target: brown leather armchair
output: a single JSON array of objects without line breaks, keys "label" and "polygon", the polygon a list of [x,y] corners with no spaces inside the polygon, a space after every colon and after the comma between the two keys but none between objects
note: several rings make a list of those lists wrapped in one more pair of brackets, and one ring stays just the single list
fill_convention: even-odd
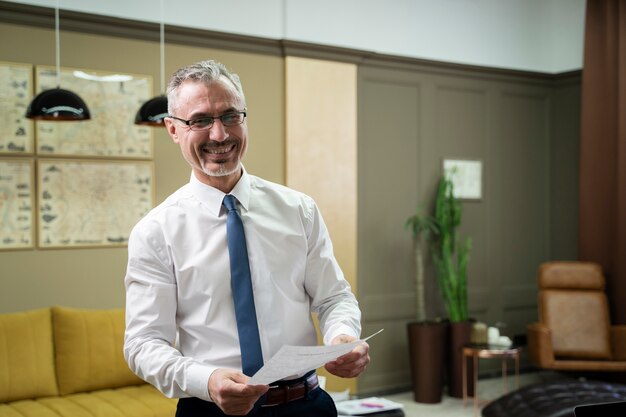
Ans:
[{"label": "brown leather armchair", "polygon": [[560,371],[611,372],[626,371],[626,325],[611,325],[610,321],[607,297],[604,291],[605,280],[600,266],[594,263],[555,261],[540,265],[538,275],[539,292],[538,297],[539,322],[528,325],[528,341],[529,357],[534,366],[541,368]]}]

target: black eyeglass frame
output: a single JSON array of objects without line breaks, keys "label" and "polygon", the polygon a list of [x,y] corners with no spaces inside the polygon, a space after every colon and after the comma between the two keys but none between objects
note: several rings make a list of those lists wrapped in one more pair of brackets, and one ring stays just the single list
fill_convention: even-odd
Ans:
[{"label": "black eyeglass frame", "polygon": [[[219,119],[222,124],[226,127],[230,127],[235,126],[242,124],[247,116],[247,112],[244,108],[244,111],[230,111],[225,113],[220,116],[215,117],[211,116],[206,116],[188,120],[177,117],[172,115],[168,115],[167,117],[174,119],[183,123],[189,127],[193,131],[198,131],[207,130],[211,128],[214,124],[215,120]],[[225,123],[225,118],[234,115],[243,115],[242,119],[236,123]],[[206,126],[199,128],[194,125],[202,120],[206,120],[210,120]]]}]

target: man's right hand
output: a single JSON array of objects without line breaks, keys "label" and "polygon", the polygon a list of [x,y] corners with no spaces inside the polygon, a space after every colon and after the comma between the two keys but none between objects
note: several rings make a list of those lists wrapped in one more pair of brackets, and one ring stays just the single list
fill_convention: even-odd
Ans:
[{"label": "man's right hand", "polygon": [[208,388],[211,398],[226,415],[245,415],[249,413],[259,398],[268,391],[269,385],[247,385],[246,383],[250,378],[239,371],[228,369],[217,369],[211,375],[208,382]]}]

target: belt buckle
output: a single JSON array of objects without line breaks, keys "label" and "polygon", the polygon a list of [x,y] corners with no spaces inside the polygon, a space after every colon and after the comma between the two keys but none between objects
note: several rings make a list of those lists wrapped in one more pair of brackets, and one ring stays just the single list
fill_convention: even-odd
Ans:
[{"label": "belt buckle", "polygon": [[[274,390],[274,392],[279,391],[281,391],[281,393],[286,386],[276,385],[270,385],[270,387],[268,393],[268,395],[270,391]],[[283,404],[280,402],[276,402],[278,403],[270,404],[261,404],[261,407],[272,407]]]},{"label": "belt buckle", "polygon": [[304,391],[302,398],[306,398],[311,389],[312,384],[308,380],[312,378],[315,378],[315,374],[306,377],[300,378],[294,381],[290,384],[282,384],[278,383],[274,385],[270,385],[270,390],[276,393],[275,397],[282,398],[282,400],[272,404],[262,404],[261,407],[272,407],[278,405],[285,404],[297,398],[291,398],[291,394],[295,388],[299,388],[301,383]]},{"label": "belt buckle", "polygon": [[291,387],[287,384],[282,387],[284,391],[284,403],[288,403],[290,400],[289,395]]}]

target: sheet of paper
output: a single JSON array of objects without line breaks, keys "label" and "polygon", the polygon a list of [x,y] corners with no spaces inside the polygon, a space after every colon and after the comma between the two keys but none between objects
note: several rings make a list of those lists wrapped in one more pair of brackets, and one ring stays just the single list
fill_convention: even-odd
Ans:
[{"label": "sheet of paper", "polygon": [[402,404],[379,397],[370,397],[362,399],[350,400],[335,403],[339,415],[363,415],[376,413],[403,408]]},{"label": "sheet of paper", "polygon": [[362,342],[367,340],[383,331],[382,329],[366,338],[350,343],[326,346],[297,346],[285,345],[271,358],[267,361],[264,365],[248,382],[248,384],[268,384],[292,376],[298,375],[310,370],[315,369],[349,352]]}]

